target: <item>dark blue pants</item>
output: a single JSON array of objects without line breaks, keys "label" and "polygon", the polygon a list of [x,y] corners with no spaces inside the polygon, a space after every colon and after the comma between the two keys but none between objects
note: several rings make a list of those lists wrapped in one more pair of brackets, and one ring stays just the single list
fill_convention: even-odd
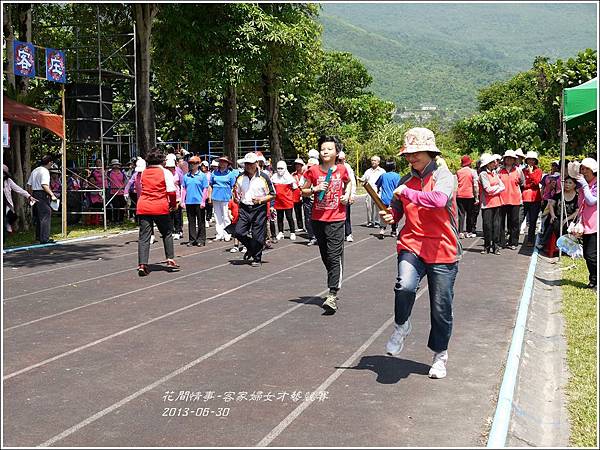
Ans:
[{"label": "dark blue pants", "polygon": [[454,294],[454,284],[458,270],[458,263],[444,264],[428,264],[411,252],[401,251],[398,255],[398,275],[394,290],[395,294],[395,322],[399,325],[404,324],[410,317],[420,283],[424,276],[427,275],[430,304],[430,312],[431,326],[428,343],[428,347],[435,352],[447,350],[451,335],[453,322],[452,305]]}]

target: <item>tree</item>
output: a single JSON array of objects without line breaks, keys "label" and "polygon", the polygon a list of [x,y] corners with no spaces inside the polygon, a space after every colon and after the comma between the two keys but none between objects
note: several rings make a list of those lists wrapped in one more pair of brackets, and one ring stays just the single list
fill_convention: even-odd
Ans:
[{"label": "tree", "polygon": [[137,3],[134,5],[135,11],[136,36],[137,56],[136,80],[137,108],[137,144],[140,152],[143,156],[156,145],[156,135],[154,111],[153,103],[150,94],[151,50],[151,41],[153,21],[158,11],[158,5],[150,3]]},{"label": "tree", "polygon": [[[3,32],[5,40],[9,43],[7,50],[7,63],[4,71],[7,78],[7,94],[21,102],[27,95],[30,82],[28,77],[15,76],[13,69],[14,65],[14,57],[12,49],[12,42],[17,38],[14,32],[15,22],[19,40],[31,42],[32,34],[32,5],[27,3],[3,5],[4,9],[3,24]],[[10,131],[11,141],[9,159],[15,181],[18,185],[23,186],[31,170],[31,127],[12,123]],[[17,195],[14,199],[17,213],[17,228],[29,229],[29,221],[27,217],[27,211],[24,207],[24,199]]]}]

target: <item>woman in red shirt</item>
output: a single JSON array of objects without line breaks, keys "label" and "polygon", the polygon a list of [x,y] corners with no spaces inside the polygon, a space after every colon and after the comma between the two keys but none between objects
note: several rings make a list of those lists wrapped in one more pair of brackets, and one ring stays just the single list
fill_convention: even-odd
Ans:
[{"label": "woman in red shirt", "polygon": [[[337,311],[337,294],[342,284],[343,258],[345,231],[346,205],[350,200],[352,184],[348,173],[344,165],[336,164],[337,155],[341,150],[341,143],[336,136],[321,136],[317,144],[320,150],[321,164],[310,167],[304,174],[305,183],[302,189],[302,196],[314,196],[312,212],[312,227],[319,246],[321,257],[327,271],[327,281],[329,292],[322,306],[330,315]],[[325,192],[321,199],[320,192]]]},{"label": "woman in red shirt", "polygon": [[148,262],[150,247],[150,240],[153,233],[153,225],[156,225],[162,236],[165,253],[167,259],[166,264],[171,272],[180,268],[174,260],[174,251],[172,231],[170,216],[170,211],[175,209],[177,205],[176,194],[176,189],[172,173],[162,166],[165,160],[165,155],[160,149],[154,148],[146,156],[147,167],[142,173],[141,183],[142,187],[136,210],[136,214],[139,220],[138,259],[138,276],[145,276],[149,274]]},{"label": "woman in red shirt", "polygon": [[538,216],[540,214],[542,199],[540,187],[540,183],[543,175],[542,171],[538,166],[539,162],[537,153],[533,151],[529,151],[526,155],[525,160],[526,166],[523,171],[525,182],[522,194],[523,202],[523,215],[527,217],[528,227],[528,232],[526,242],[526,247],[533,247],[535,239],[535,234]]}]

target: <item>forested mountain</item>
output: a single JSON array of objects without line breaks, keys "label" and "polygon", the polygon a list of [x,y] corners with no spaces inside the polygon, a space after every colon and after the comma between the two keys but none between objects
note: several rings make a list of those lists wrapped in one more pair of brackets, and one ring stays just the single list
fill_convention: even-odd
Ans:
[{"label": "forested mountain", "polygon": [[400,108],[417,108],[422,103],[432,103],[447,111],[447,117],[456,118],[475,111],[477,90],[495,81],[508,79],[516,73],[531,68],[535,56],[545,56],[551,59],[568,58],[587,48],[597,49],[597,13],[595,4],[543,4],[539,3],[509,4],[378,4],[340,4],[328,3],[323,5],[320,19],[324,28],[323,40],[326,49],[350,52],[366,65],[374,79],[372,86],[374,93],[393,102]]}]

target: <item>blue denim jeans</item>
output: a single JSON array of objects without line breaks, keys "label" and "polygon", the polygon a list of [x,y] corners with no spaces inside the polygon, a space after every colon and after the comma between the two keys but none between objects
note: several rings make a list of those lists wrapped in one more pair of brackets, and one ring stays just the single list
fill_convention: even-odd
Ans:
[{"label": "blue denim jeans", "polygon": [[427,275],[430,303],[430,310],[431,326],[428,343],[428,347],[435,352],[447,350],[452,330],[453,319],[452,306],[454,294],[454,284],[458,270],[458,262],[447,264],[428,264],[413,253],[403,250],[398,255],[398,275],[394,290],[395,294],[395,322],[399,325],[404,324],[410,317],[420,283],[423,277]]}]

